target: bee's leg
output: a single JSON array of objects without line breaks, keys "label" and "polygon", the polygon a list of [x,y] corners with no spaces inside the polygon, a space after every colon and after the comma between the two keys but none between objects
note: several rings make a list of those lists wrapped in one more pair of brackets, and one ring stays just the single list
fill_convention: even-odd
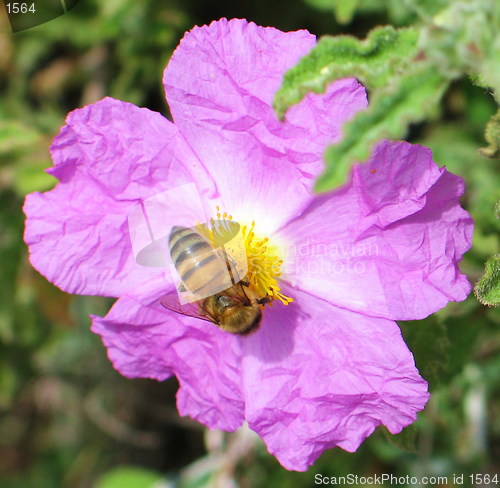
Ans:
[{"label": "bee's leg", "polygon": [[201,300],[197,302],[198,308],[198,313],[201,315],[206,315],[208,311],[207,303],[207,299],[206,298],[203,300]]},{"label": "bee's leg", "polygon": [[246,277],[240,281],[240,284],[244,286],[248,287],[250,286],[250,282],[249,281]]},{"label": "bee's leg", "polygon": [[257,300],[258,305],[259,304],[262,305],[272,302],[272,298],[268,296],[262,298]]},{"label": "bee's leg", "polygon": [[214,308],[210,299],[210,297],[203,299],[198,302],[199,308],[199,314],[206,317],[214,323],[217,324],[219,323],[217,319],[215,317],[215,312]]}]

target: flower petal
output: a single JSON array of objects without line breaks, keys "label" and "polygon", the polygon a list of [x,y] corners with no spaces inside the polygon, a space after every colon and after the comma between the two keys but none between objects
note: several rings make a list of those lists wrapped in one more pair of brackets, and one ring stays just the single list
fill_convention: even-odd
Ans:
[{"label": "flower petal", "polygon": [[384,141],[379,144],[369,162],[354,168],[352,181],[342,189],[321,197],[298,218],[279,233],[279,240],[288,244],[284,276],[291,284],[342,307],[369,315],[399,320],[424,318],[450,302],[464,300],[470,291],[470,284],[456,266],[464,252],[470,248],[473,223],[468,213],[460,207],[459,198],[464,190],[463,180],[433,163],[430,149],[405,143]]},{"label": "flower petal", "polygon": [[366,106],[365,90],[353,79],[340,80],[332,85],[325,95],[311,95],[290,110],[284,123],[278,121],[271,106],[274,94],[280,86],[284,72],[293,65],[315,45],[315,37],[304,31],[285,33],[273,28],[264,28],[243,20],[223,20],[187,32],[165,70],[164,81],[167,99],[175,122],[215,181],[224,206],[237,220],[248,222],[255,220],[263,233],[271,232],[298,214],[311,197],[310,190],[313,179],[323,167],[322,156],[326,144],[339,139],[342,124],[356,112]]},{"label": "flower petal", "polygon": [[119,296],[129,288],[158,273],[156,269],[145,268],[136,264],[132,253],[127,220],[130,211],[147,198],[169,188],[193,181],[186,167],[198,164],[191,151],[174,125],[159,114],[121,101],[108,98],[70,113],[66,125],[55,139],[51,151],[55,166],[48,171],[60,180],[54,189],[42,194],[37,192],[27,196],[24,209],[27,216],[25,240],[30,250],[30,259],[34,267],[60,288],[71,293]]},{"label": "flower petal", "polygon": [[304,471],[328,448],[338,446],[348,451],[355,451],[364,439],[371,434],[378,425],[385,424],[391,433],[397,433],[416,419],[416,413],[423,408],[428,398],[426,383],[419,375],[412,357],[403,340],[397,324],[388,320],[369,317],[336,307],[327,302],[302,292],[295,292],[296,301],[287,307],[274,307],[266,311],[266,320],[259,333],[249,336],[244,343],[243,376],[246,410],[245,415],[250,427],[263,438],[269,450],[286,469]]},{"label": "flower petal", "polygon": [[145,377],[161,381],[175,374],[181,384],[176,398],[180,415],[188,415],[210,427],[233,431],[242,424],[244,407],[241,389],[240,357],[241,352],[238,338],[222,331],[209,322],[169,311],[160,304],[161,297],[169,290],[159,277],[144,285],[140,292],[121,297],[104,318],[93,316],[92,330],[101,336],[109,357],[115,368],[123,375],[130,378]]}]

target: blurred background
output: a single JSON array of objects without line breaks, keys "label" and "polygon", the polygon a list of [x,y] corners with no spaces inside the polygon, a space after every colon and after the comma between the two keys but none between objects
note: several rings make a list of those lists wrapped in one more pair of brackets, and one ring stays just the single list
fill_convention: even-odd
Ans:
[{"label": "blurred background", "polygon": [[[314,487],[317,472],[325,476],[391,474],[402,476],[448,476],[452,487],[452,474],[465,474],[464,486],[472,486],[468,474],[500,472],[500,318],[497,310],[480,305],[472,295],[465,303],[453,304],[425,321],[400,324],[421,372],[430,383],[431,399],[415,424],[396,437],[379,428],[354,455],[337,449],[326,452],[307,473],[288,472],[267,452],[262,442],[249,431],[227,434],[205,431],[200,424],[178,415],[175,407],[176,379],[166,381],[126,380],[112,369],[100,340],[90,332],[88,313],[104,315],[113,301],[102,298],[71,296],[61,292],[30,267],[22,238],[24,217],[21,210],[25,193],[49,190],[56,181],[42,170],[51,165],[48,148],[69,111],[110,95],[168,115],[161,82],[162,72],[171,54],[186,30],[222,17],[241,17],[286,31],[305,28],[317,35],[347,33],[363,38],[370,29],[379,24],[405,25],[417,21],[417,14],[404,6],[405,2],[374,0],[362,2],[351,21],[341,25],[336,21],[328,1],[210,0],[81,0],[72,11],[48,23],[12,34],[4,8],[0,9],[0,486],[8,488],[89,488],[205,487],[215,480],[223,487]],[[474,245],[461,264],[473,284],[482,275],[486,259],[498,251],[500,225],[493,212],[500,185],[496,161],[481,157],[476,150],[484,145],[484,127],[496,108],[489,91],[474,86],[465,78],[453,83],[430,121],[412,127],[407,139],[431,147],[437,162],[465,178],[468,190],[462,202],[476,221]],[[499,481],[477,486],[498,486]]]}]

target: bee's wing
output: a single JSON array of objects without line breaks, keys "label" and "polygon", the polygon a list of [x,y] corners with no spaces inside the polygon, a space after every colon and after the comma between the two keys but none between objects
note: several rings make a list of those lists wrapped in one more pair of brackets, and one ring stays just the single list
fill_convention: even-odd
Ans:
[{"label": "bee's wing", "polygon": [[216,321],[208,314],[204,314],[200,307],[198,302],[195,302],[183,304],[180,303],[178,296],[176,292],[171,293],[163,296],[160,300],[161,305],[167,309],[177,313],[207,321],[212,322]]}]

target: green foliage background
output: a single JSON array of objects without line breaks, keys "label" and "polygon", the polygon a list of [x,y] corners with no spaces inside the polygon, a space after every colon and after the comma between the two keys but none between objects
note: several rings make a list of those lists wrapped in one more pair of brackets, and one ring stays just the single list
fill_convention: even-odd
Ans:
[{"label": "green foliage background", "polygon": [[[142,0],[82,0],[69,14],[32,29],[11,34],[6,15],[0,13],[0,311],[0,486],[11,488],[93,487],[97,488],[196,487],[213,486],[268,487],[313,487],[315,473],[331,476],[391,473],[401,476],[450,476],[460,473],[498,473],[500,456],[500,319],[497,308],[483,306],[472,296],[464,303],[453,304],[425,321],[400,324],[420,370],[429,383],[432,397],[418,422],[396,437],[379,430],[353,455],[336,449],[325,453],[307,473],[287,473],[266,450],[260,440],[245,431],[230,435],[204,431],[197,423],[179,417],[175,409],[176,381],[125,380],[112,370],[99,339],[90,333],[88,313],[105,314],[110,304],[106,299],[70,296],[59,291],[30,267],[22,239],[23,225],[22,203],[25,193],[48,190],[54,181],[42,171],[51,164],[47,149],[69,111],[108,95],[168,114],[161,85],[161,71],[185,30],[221,17],[241,17],[285,30],[305,28],[318,35],[347,35],[369,39],[361,44],[352,38],[322,40],[316,53],[288,75],[276,105],[281,114],[309,90],[320,90],[335,76],[357,75],[367,86],[374,109],[347,127],[343,146],[327,150],[327,168],[341,167],[345,174],[336,179],[329,174],[318,183],[323,191],[343,181],[353,160],[368,156],[370,143],[384,135],[430,146],[437,161],[465,179],[468,189],[463,201],[476,223],[473,247],[461,264],[473,284],[478,282],[488,258],[498,253],[500,221],[494,204],[500,199],[498,161],[484,156],[498,156],[498,108],[495,99],[500,83],[500,16],[497,2],[474,0],[362,0],[246,1]],[[482,285],[493,301],[499,275],[495,263]],[[371,33],[376,26],[393,25]],[[488,145],[482,156],[477,149]]]}]

